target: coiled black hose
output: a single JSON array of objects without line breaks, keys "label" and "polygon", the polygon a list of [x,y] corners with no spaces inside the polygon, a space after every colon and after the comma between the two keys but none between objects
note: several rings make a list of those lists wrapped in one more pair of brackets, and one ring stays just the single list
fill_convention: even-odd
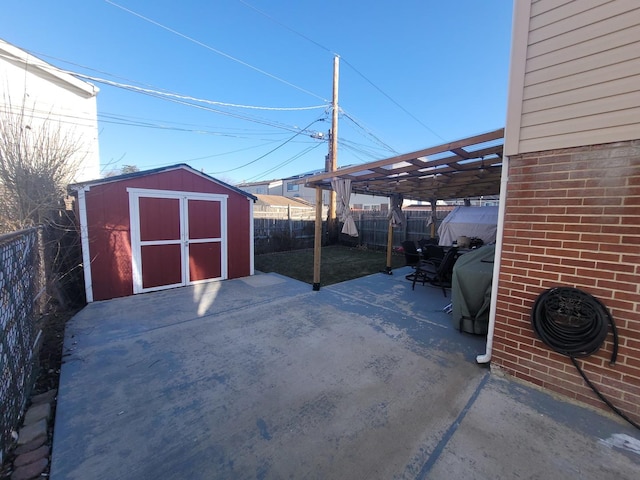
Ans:
[{"label": "coiled black hose", "polygon": [[640,425],[632,420],[610,402],[587,377],[576,358],[589,356],[597,352],[608,335],[608,327],[611,327],[614,343],[610,365],[614,365],[617,357],[618,347],[618,336],[616,327],[612,317],[607,309],[599,300],[587,293],[572,287],[557,287],[547,290],[538,296],[532,308],[531,321],[533,329],[539,338],[549,347],[556,352],[569,357],[581,376],[598,397],[618,415],[636,428],[640,429]]},{"label": "coiled black hose", "polygon": [[557,352],[570,357],[585,357],[597,352],[608,334],[608,325],[611,325],[614,336],[614,348],[610,363],[614,364],[617,357],[618,341],[616,328],[612,318],[605,306],[598,300],[589,294],[574,288],[566,287],[557,287],[545,291],[539,296],[534,304],[532,312],[532,326],[539,338],[548,346]]}]

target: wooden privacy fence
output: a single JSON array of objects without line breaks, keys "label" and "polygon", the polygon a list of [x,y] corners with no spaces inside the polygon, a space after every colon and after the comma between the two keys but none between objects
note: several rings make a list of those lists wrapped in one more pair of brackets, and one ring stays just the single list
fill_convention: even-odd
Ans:
[{"label": "wooden privacy fence", "polygon": [[254,248],[256,254],[307,248],[313,247],[315,226],[315,207],[269,206],[255,205],[254,210]]},{"label": "wooden privacy fence", "polygon": [[[254,209],[254,245],[256,254],[307,248],[313,248],[315,225],[315,208],[310,208],[298,211],[286,208],[260,207],[260,211]],[[385,249],[387,245],[388,226],[389,222],[386,212],[372,211],[354,212],[354,219],[359,233],[358,237],[340,236],[340,242],[351,245],[356,245],[373,249]],[[422,238],[427,238],[431,236],[431,212],[425,211],[405,211],[406,222],[400,227],[394,228],[393,237],[393,246],[398,247],[404,239],[417,241]],[[437,210],[435,232],[442,221],[451,210]],[[326,221],[323,221],[323,233],[326,232]],[[323,212],[323,219],[326,219],[326,212]],[[325,239],[327,234],[322,234]]]},{"label": "wooden privacy fence", "polygon": [[[358,212],[354,213],[354,219],[358,230],[359,236],[351,240],[352,243],[369,248],[376,249],[386,249],[387,245],[389,220],[386,212],[373,212]],[[406,240],[412,240],[416,242],[421,239],[431,237],[431,225],[433,221],[431,212],[419,210],[410,210],[404,212],[406,222],[401,226],[393,229],[393,246],[396,247]],[[442,221],[448,214],[450,210],[437,210],[436,214],[434,231],[437,233],[437,229]]]}]

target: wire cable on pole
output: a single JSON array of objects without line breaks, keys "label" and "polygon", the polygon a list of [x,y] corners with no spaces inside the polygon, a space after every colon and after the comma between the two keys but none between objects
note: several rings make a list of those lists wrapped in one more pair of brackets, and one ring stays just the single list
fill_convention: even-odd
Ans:
[{"label": "wire cable on pole", "polygon": [[[401,105],[394,99],[375,84],[366,76],[340,55],[327,47],[321,44],[281,22],[265,12],[253,6],[244,0],[238,0],[239,2],[264,16],[275,23],[315,45],[321,49],[332,54],[334,56],[339,56],[345,64],[349,66],[352,70],[395,105],[417,122],[431,133],[443,141],[447,141],[445,139],[432,129]],[[105,0],[110,2],[110,0]]]},{"label": "wire cable on pole", "polygon": [[212,174],[220,174],[238,170],[242,168],[246,167],[257,162],[262,159],[274,152],[293,140],[299,135],[306,132],[309,127],[315,123],[322,120],[324,118],[320,117],[307,125],[307,126],[300,130],[291,137],[271,150],[267,152],[259,157],[249,162],[234,168],[222,171],[212,172]]},{"label": "wire cable on pole", "polygon": [[164,25],[156,21],[118,4],[110,0],[106,0],[104,1],[128,13],[165,30],[211,51],[244,66],[302,92],[317,98],[324,102],[328,102],[328,100],[316,94],[274,75],[250,64],[232,56],[178,31]]}]

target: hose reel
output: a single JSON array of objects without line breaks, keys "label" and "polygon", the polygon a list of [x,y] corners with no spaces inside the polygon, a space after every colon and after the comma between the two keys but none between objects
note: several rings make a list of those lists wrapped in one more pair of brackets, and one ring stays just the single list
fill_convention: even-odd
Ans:
[{"label": "hose reel", "polygon": [[576,288],[564,287],[556,287],[545,291],[539,296],[534,304],[532,312],[532,327],[540,339],[548,346],[558,353],[571,357],[585,357],[596,353],[604,342],[608,333],[608,325],[611,325],[614,337],[614,348],[610,362],[611,366],[616,363],[618,344],[617,331],[611,315],[603,304],[593,296]]},{"label": "hose reel", "polygon": [[547,290],[538,296],[532,308],[531,317],[532,327],[539,339],[556,352],[569,357],[581,376],[598,397],[617,414],[636,428],[640,429],[640,425],[629,418],[609,401],[586,376],[576,359],[589,356],[597,352],[605,341],[610,325],[613,337],[613,349],[609,365],[614,365],[617,358],[618,348],[618,334],[613,318],[607,308],[597,299],[591,295],[578,289],[569,287],[556,287]]}]

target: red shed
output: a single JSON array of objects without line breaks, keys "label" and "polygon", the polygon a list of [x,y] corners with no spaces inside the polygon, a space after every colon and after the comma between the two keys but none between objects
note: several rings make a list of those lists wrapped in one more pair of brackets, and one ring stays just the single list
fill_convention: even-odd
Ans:
[{"label": "red shed", "polygon": [[77,209],[80,227],[87,302],[107,299],[209,281],[243,277],[254,274],[253,253],[253,202],[257,199],[250,194],[202,173],[184,164],[171,166],[75,184],[70,187],[77,196]]}]

